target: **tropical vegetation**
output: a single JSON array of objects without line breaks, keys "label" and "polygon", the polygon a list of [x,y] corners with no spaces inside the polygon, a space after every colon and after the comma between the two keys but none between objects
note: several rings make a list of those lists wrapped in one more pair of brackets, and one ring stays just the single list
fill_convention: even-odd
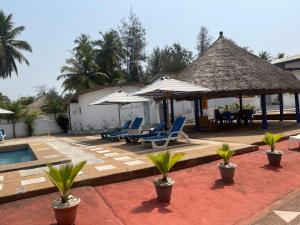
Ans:
[{"label": "tropical vegetation", "polygon": [[70,195],[70,191],[73,184],[77,175],[84,166],[86,164],[86,160],[81,162],[75,165],[70,163],[68,164],[64,164],[60,166],[57,168],[50,164],[48,164],[48,168],[50,170],[45,172],[48,176],[50,180],[55,186],[57,189],[59,193],[60,197],[62,203],[66,203],[68,200]]},{"label": "tropical vegetation", "polygon": [[226,165],[230,164],[229,163],[230,158],[234,155],[235,152],[234,151],[230,149],[229,145],[224,143],[222,146],[223,147],[218,148],[217,153],[223,160],[223,164]]},{"label": "tropical vegetation", "polygon": [[270,148],[272,152],[275,150],[275,145],[283,136],[283,134],[282,133],[276,134],[268,132],[266,132],[265,134],[265,138],[264,136],[263,140]]},{"label": "tropical vegetation", "polygon": [[12,73],[18,74],[17,62],[21,64],[24,63],[29,66],[29,60],[24,56],[22,52],[32,52],[31,46],[25,41],[16,38],[25,30],[25,26],[15,26],[13,21],[12,14],[7,15],[0,9],[0,78],[6,79],[11,77]]},{"label": "tropical vegetation", "polygon": [[185,154],[183,153],[178,153],[172,154],[168,151],[164,151],[166,152],[163,152],[155,154],[148,154],[147,156],[158,169],[160,172],[162,176],[161,182],[167,182],[169,172],[174,165],[183,158]]}]

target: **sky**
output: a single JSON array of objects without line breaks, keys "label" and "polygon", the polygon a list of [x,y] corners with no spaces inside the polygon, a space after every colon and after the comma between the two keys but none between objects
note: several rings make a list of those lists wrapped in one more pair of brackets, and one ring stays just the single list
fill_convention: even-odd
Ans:
[{"label": "sky", "polygon": [[11,79],[0,80],[0,91],[12,99],[35,94],[36,87],[45,85],[49,88],[54,87],[61,91],[61,82],[56,80],[65,61],[74,45],[73,40],[82,33],[89,34],[92,39],[100,38],[99,32],[105,32],[112,28],[117,29],[120,24],[120,20],[128,15],[131,7],[146,30],[147,45],[146,50],[148,55],[155,46],[165,47],[163,46],[177,42],[196,53],[196,37],[202,25],[206,26],[212,36],[216,39],[220,31],[224,31],[224,36],[232,39],[241,46],[249,46],[255,53],[265,50],[275,55],[279,52],[284,52],[288,55],[300,54],[300,1],[294,0],[229,0],[225,1],[217,0],[146,0],[42,0],[0,0],[0,8],[7,14],[13,14],[13,20],[17,26],[26,26],[25,30],[18,38],[24,40],[31,44],[33,50],[31,54],[25,54],[30,62],[30,66],[18,65],[19,75],[13,74]]}]

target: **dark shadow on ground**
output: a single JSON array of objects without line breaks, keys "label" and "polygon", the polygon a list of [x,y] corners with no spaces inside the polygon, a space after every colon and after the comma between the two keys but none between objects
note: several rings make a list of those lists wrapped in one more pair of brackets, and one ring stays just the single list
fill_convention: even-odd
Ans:
[{"label": "dark shadow on ground", "polygon": [[217,179],[217,181],[216,179],[213,185],[210,189],[213,190],[222,189],[227,186],[231,186],[235,184],[234,180],[233,182],[226,182],[221,179]]},{"label": "dark shadow on ground", "polygon": [[263,168],[263,169],[277,172],[281,172],[281,170],[280,169],[284,167],[280,166],[277,166],[279,167],[273,166],[268,165],[270,164],[266,164],[263,166],[260,167]]},{"label": "dark shadow on ground", "polygon": [[171,210],[167,208],[170,204],[170,202],[160,202],[155,198],[153,199],[152,199],[145,201],[142,202],[141,205],[133,209],[132,212],[137,214],[138,213],[149,213],[153,211],[155,209],[157,209],[159,213],[172,213],[172,210]]}]

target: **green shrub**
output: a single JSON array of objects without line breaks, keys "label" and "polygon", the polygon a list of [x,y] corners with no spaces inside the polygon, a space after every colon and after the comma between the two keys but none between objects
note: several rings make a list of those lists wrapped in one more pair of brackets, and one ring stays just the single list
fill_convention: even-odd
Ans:
[{"label": "green shrub", "polygon": [[278,134],[275,134],[267,132],[265,134],[265,138],[264,136],[263,140],[266,144],[270,146],[272,153],[275,149],[275,145],[283,136],[283,134],[282,133]]},{"label": "green shrub", "polygon": [[57,116],[56,121],[59,126],[65,133],[68,132],[69,128],[69,119],[66,115],[62,114],[61,114]]},{"label": "green shrub", "polygon": [[37,111],[33,111],[31,112],[27,112],[25,115],[25,117],[24,122],[26,126],[25,129],[26,127],[26,132],[28,136],[32,136],[34,132],[34,123],[35,119],[39,116],[40,113]]},{"label": "green shrub", "polygon": [[48,164],[49,171],[47,172],[46,170],[46,173],[53,184],[55,185],[59,192],[62,203],[64,203],[68,201],[70,193],[71,188],[77,175],[86,163],[86,161],[82,161],[76,165],[71,164],[71,163],[62,165],[58,168],[56,168],[52,165]]},{"label": "green shrub", "polygon": [[218,155],[223,159],[224,165],[230,164],[229,163],[230,158],[234,155],[235,152],[231,150],[228,144],[223,144],[222,147],[217,150]]},{"label": "green shrub", "polygon": [[183,153],[176,153],[172,155],[171,154],[169,151],[165,151],[167,152],[163,152],[155,154],[148,154],[148,156],[147,156],[159,170],[161,172],[162,176],[162,181],[167,181],[167,179],[168,173],[173,166],[180,160],[184,157],[185,154]]}]

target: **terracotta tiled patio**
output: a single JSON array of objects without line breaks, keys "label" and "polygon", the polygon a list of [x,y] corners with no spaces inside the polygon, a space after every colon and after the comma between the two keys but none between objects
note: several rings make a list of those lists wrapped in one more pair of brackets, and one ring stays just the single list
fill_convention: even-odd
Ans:
[{"label": "terracotta tiled patio", "polygon": [[[73,191],[83,199],[78,214],[78,224],[96,224],[113,225],[117,224],[144,225],[158,224],[191,225],[197,224],[206,225],[216,225],[247,224],[265,214],[267,210],[272,209],[272,204],[286,196],[290,193],[300,188],[300,177],[299,173],[300,165],[300,150],[295,142],[292,150],[287,150],[287,140],[278,144],[277,148],[285,151],[281,168],[272,168],[267,165],[267,160],[264,151],[268,147],[262,146],[260,151],[235,156],[231,159],[238,164],[234,184],[226,184],[219,180],[219,172],[216,166],[217,162],[213,162],[174,172],[170,174],[176,181],[171,204],[160,203],[155,200],[155,194],[152,182],[153,177],[149,177],[101,186],[77,188]],[[56,197],[54,193],[42,196],[21,200],[0,205],[0,224],[9,225],[25,225],[34,224],[38,225],[51,224],[55,222],[50,206],[51,200]],[[263,222],[267,225],[274,224],[274,220]]]}]

